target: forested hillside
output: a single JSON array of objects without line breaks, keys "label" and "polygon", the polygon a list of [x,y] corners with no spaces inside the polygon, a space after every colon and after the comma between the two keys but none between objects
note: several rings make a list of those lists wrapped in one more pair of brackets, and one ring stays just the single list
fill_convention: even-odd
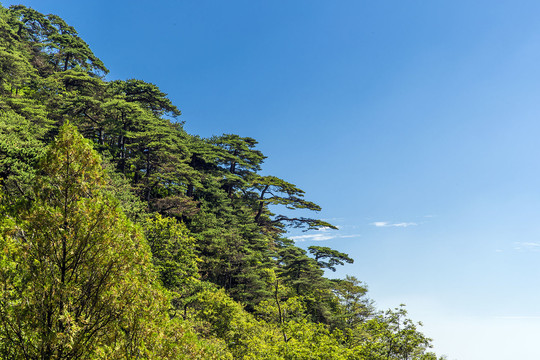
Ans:
[{"label": "forested hillside", "polygon": [[354,277],[330,280],[324,274],[354,260],[346,254],[322,245],[301,249],[285,236],[289,227],[309,230],[335,227],[315,217],[291,216],[295,209],[318,211],[321,207],[305,198],[303,190],[283,179],[259,174],[265,157],[257,148],[256,139],[229,134],[207,138],[185,133],[179,110],[156,85],[137,79],[107,81],[107,68],[72,27],[55,15],[45,15],[23,6],[0,9],[0,248],[0,359],[430,359],[438,357],[429,351],[430,341],[408,317],[404,307],[386,311],[375,309],[364,284]]}]

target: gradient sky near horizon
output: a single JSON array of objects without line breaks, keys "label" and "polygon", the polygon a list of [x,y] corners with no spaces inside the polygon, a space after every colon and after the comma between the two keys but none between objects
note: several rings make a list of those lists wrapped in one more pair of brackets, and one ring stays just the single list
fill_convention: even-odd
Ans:
[{"label": "gradient sky near horizon", "polygon": [[434,339],[435,351],[451,360],[540,360],[540,165],[540,1],[443,1],[289,0],[115,1],[23,0],[1,2],[5,6],[21,3],[44,13],[56,13],[75,28],[110,70],[107,80],[137,78],[157,84],[183,112],[186,131],[206,137],[229,132],[254,137],[267,157],[262,172],[280,177],[306,190],[306,198],[324,207],[319,216],[337,225],[341,230],[290,234],[304,247],[323,244],[350,254],[356,260],[330,276],[354,275],[368,284],[371,296],[382,309],[405,303],[413,319],[424,323],[423,331]]}]

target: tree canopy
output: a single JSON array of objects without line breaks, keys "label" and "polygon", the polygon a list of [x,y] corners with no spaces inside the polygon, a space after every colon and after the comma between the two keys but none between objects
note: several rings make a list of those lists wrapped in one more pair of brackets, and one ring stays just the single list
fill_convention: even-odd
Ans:
[{"label": "tree canopy", "polygon": [[324,275],[354,261],[347,253],[324,246],[301,247],[287,237],[289,228],[338,230],[335,226],[314,216],[292,216],[294,212],[318,214],[322,207],[308,199],[302,188],[276,176],[261,174],[266,155],[257,149],[257,140],[229,133],[206,138],[187,133],[178,118],[182,113],[158,86],[138,79],[107,81],[107,68],[75,30],[57,15],[43,14],[21,5],[0,9],[0,279],[0,359],[400,359],[438,359],[430,350],[430,341],[402,308],[380,312],[367,296],[367,287],[354,277],[333,280]]}]

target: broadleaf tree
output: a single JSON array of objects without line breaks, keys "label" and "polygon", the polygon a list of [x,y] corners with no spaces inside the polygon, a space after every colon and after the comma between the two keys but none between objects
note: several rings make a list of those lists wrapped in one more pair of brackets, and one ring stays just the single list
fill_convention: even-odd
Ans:
[{"label": "broadleaf tree", "polygon": [[[100,160],[88,141],[83,139],[73,126],[66,124],[62,128],[55,142],[48,149],[41,163],[33,192],[33,200],[12,209],[3,209],[0,239],[3,251],[0,257],[0,354],[3,359],[80,359],[92,357],[117,358],[139,358],[153,353],[158,344],[146,343],[155,339],[155,322],[160,319],[166,322],[167,299],[153,286],[157,273],[152,269],[150,252],[139,228],[126,219],[116,200],[103,190],[106,183]],[[164,345],[168,339],[159,339]]]}]

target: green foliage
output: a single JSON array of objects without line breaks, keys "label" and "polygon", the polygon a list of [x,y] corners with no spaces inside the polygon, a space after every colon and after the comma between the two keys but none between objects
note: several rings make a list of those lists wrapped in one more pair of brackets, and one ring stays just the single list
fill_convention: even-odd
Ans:
[{"label": "green foliage", "polygon": [[209,288],[198,293],[195,300],[190,303],[191,316],[200,322],[201,332],[224,339],[229,346],[234,348],[239,342],[244,335],[245,330],[249,327],[250,315],[244,310],[240,304],[228,296],[223,289]]},{"label": "green foliage", "polygon": [[122,174],[115,171],[114,166],[107,159],[103,159],[103,165],[106,175],[107,183],[104,190],[119,201],[119,205],[124,213],[130,220],[138,223],[143,222],[149,216],[148,209],[148,204],[140,199],[131,185],[128,179]]},{"label": "green foliage", "polygon": [[111,88],[114,89],[114,94],[122,94],[127,101],[137,103],[153,113],[153,115],[158,116],[168,115],[174,117],[180,116],[181,114],[180,110],[166,97],[167,94],[163,93],[156,85],[136,79],[129,79],[131,80],[123,81],[117,80],[110,83]]},{"label": "green foliage", "polygon": [[109,336],[119,332],[122,325],[128,328],[136,325],[124,319],[127,309],[135,305],[138,292],[142,291],[152,273],[142,274],[139,268],[149,261],[149,255],[136,228],[118,212],[114,201],[103,196],[100,191],[103,181],[99,160],[87,142],[82,139],[72,127],[65,126],[59,139],[50,147],[41,163],[40,170],[32,196],[35,200],[28,204],[26,209],[19,209],[15,225],[4,238],[6,248],[11,249],[6,259],[17,264],[18,273],[2,273],[4,288],[1,312],[3,324],[10,324],[1,335],[6,341],[8,353],[17,358],[23,354],[60,358],[81,357],[84,352],[92,353],[99,343],[109,344]]},{"label": "green foliage", "polygon": [[41,163],[32,196],[34,200],[19,208],[13,216],[2,221],[2,254],[0,272],[2,287],[0,306],[0,321],[2,325],[0,332],[2,358],[48,358],[63,359],[95,357],[100,358],[122,358],[144,355],[153,358],[162,351],[168,340],[157,337],[156,333],[165,336],[161,325],[167,326],[166,299],[153,285],[155,273],[151,265],[150,252],[137,226],[127,220],[117,206],[117,202],[102,191],[105,181],[99,158],[88,142],[79,135],[73,126],[64,125],[54,144],[48,149]]},{"label": "green foliage", "polygon": [[78,35],[74,28],[68,25],[59,17],[55,15],[44,15],[30,8],[21,5],[11,6],[12,14],[16,15],[17,35],[26,40],[33,46],[41,48],[39,55],[48,60],[49,63],[59,70],[65,71],[77,67],[95,74],[104,73],[108,72],[103,63],[95,56],[86,43]]},{"label": "green foliage", "polygon": [[198,267],[199,260],[194,251],[194,238],[190,235],[188,230],[183,224],[179,223],[173,218],[165,218],[158,214],[156,214],[152,217],[147,218],[143,224],[144,233],[153,255],[153,262],[155,267],[159,273],[159,277],[164,286],[168,289],[178,293],[182,293],[185,287],[191,284],[199,278]]},{"label": "green foliage", "polygon": [[358,325],[364,322],[375,313],[372,301],[367,296],[367,287],[363,284],[355,277],[347,275],[345,279],[332,279],[332,291],[337,299],[339,305],[336,311],[336,326],[341,329],[353,329]]},{"label": "green foliage", "polygon": [[416,324],[411,320],[407,318],[407,312],[402,304],[400,307],[393,310],[389,310],[372,318],[361,324],[355,330],[355,335],[360,337],[361,346],[358,346],[354,351],[363,358],[376,360],[383,359],[436,359],[433,354],[426,351],[430,346],[431,340],[418,331],[418,327],[421,323]]},{"label": "green foliage", "polygon": [[255,197],[257,204],[257,211],[255,217],[255,221],[260,225],[274,230],[281,229],[288,225],[297,228],[305,228],[309,230],[319,229],[324,227],[334,229],[338,228],[324,221],[320,220],[302,217],[291,217],[283,215],[279,215],[272,218],[274,214],[268,209],[269,205],[284,205],[288,210],[305,209],[316,211],[320,211],[321,207],[312,202],[304,200],[304,191],[292,184],[273,176],[255,176],[251,183],[251,187],[258,192]]},{"label": "green foliage", "polygon": [[35,174],[35,167],[43,151],[44,144],[36,138],[36,134],[39,130],[34,127],[31,122],[13,112],[8,110],[0,113],[0,182],[3,184],[6,191],[10,193],[17,192],[20,196],[27,183],[28,185]]},{"label": "green foliage", "polygon": [[336,227],[316,218],[290,215],[292,210],[320,211],[320,206],[306,199],[303,189],[276,176],[259,174],[265,155],[256,148],[257,140],[229,133],[207,139],[187,134],[176,118],[182,113],[156,85],[136,79],[108,81],[103,77],[108,71],[74,29],[56,15],[45,15],[21,5],[0,9],[0,219],[0,359],[178,359],[437,359],[427,351],[431,343],[401,309],[378,314],[366,294],[366,286],[353,277],[329,280],[323,272],[354,261],[348,255],[328,247],[312,246],[306,251],[284,236],[288,228],[317,229]]},{"label": "green foliage", "polygon": [[[315,260],[320,267],[329,269],[336,272],[335,265],[344,265],[344,263],[352,263],[355,261],[346,254],[330,248],[328,247],[314,246],[310,246],[308,249],[311,254],[315,257]],[[325,262],[324,259],[329,259]]]}]

